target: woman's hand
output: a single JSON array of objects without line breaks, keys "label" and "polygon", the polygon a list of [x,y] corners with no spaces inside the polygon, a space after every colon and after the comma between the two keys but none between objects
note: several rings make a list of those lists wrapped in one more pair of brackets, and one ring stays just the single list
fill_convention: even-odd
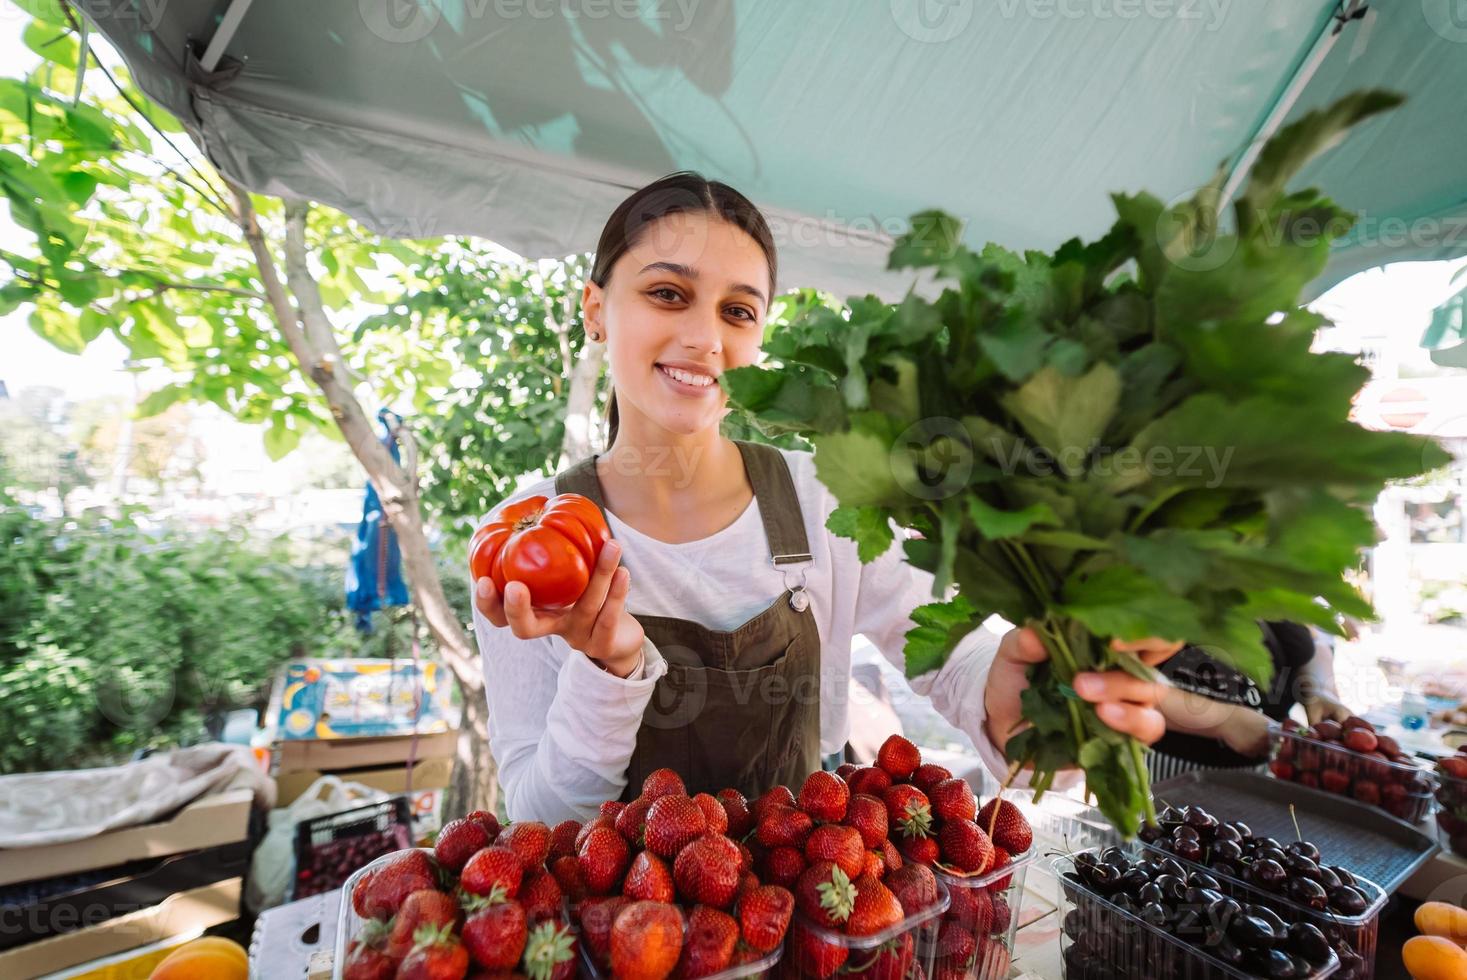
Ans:
[{"label": "woman's hand", "polygon": [[1158,706],[1165,718],[1168,729],[1188,734],[1217,739],[1233,751],[1248,757],[1260,759],[1268,754],[1270,719],[1263,713],[1246,705],[1222,701],[1189,691],[1168,687],[1164,691]]},{"label": "woman's hand", "polygon": [[1302,695],[1303,704],[1309,725],[1314,725],[1323,720],[1333,720],[1341,723],[1354,715],[1351,709],[1342,703],[1331,693],[1319,692],[1307,692]]},{"label": "woman's hand", "polygon": [[568,644],[619,677],[626,677],[635,669],[644,641],[644,632],[639,622],[624,608],[631,583],[629,570],[619,566],[620,546],[615,540],[605,543],[584,593],[572,606],[558,609],[539,609],[532,607],[528,588],[521,582],[508,582],[502,598],[498,593],[491,578],[485,576],[475,582],[474,604],[490,622],[499,627],[508,626],[517,637],[527,640],[557,634]]},{"label": "woman's hand", "polygon": [[[1149,746],[1165,733],[1166,721],[1156,706],[1166,685],[1143,681],[1123,671],[1083,672],[1076,675],[1073,686],[1078,696],[1095,704],[1097,716],[1107,725],[1120,732],[1132,735]],[[1030,628],[1016,628],[1003,635],[995,661],[989,672],[985,694],[986,724],[989,737],[1001,752],[1021,720],[1020,695],[1028,686],[1027,670],[1030,665],[1047,660],[1048,655],[1038,635]],[[1149,638],[1141,641],[1127,642],[1112,641],[1112,649],[1133,653],[1147,666],[1155,666],[1178,652],[1185,644]]]}]

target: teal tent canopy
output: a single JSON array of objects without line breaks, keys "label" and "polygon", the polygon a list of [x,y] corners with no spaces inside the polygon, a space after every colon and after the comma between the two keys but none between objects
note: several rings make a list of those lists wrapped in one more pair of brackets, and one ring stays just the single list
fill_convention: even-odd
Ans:
[{"label": "teal tent canopy", "polygon": [[889,242],[914,212],[937,206],[964,219],[969,242],[1048,248],[1073,235],[1099,236],[1113,220],[1107,193],[1147,189],[1165,197],[1188,195],[1226,161],[1241,180],[1258,140],[1288,119],[1355,89],[1377,86],[1404,92],[1410,101],[1319,160],[1305,176],[1363,217],[1358,235],[1338,248],[1319,289],[1355,271],[1391,261],[1467,254],[1467,132],[1460,98],[1467,87],[1467,17],[1455,0],[666,0],[110,0],[74,3],[122,54],[142,88],[180,119],[220,170],[255,192],[323,201],[394,237],[478,234],[536,258],[592,249],[605,216],[629,190],[672,170],[694,169],[741,189],[769,214],[780,244],[783,284],[897,296],[910,279],[883,271]]}]

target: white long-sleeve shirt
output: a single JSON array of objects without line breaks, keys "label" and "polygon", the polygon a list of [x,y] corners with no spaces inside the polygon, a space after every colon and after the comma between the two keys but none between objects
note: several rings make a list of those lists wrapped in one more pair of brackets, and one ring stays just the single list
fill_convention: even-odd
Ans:
[{"label": "white long-sleeve shirt", "polygon": [[[862,565],[854,541],[832,534],[824,524],[837,502],[818,479],[809,453],[784,451],[801,505],[813,562],[803,565],[772,567],[757,498],[732,524],[701,540],[677,544],[660,541],[633,528],[608,511],[608,521],[632,580],[627,605],[632,614],[678,617],[723,630],[736,628],[763,610],[805,571],[805,584],[821,641],[820,741],[823,755],[843,749],[848,734],[852,637],[863,634],[899,670],[903,665],[903,647],[914,607],[933,601],[933,577],[904,561],[900,534],[885,555]],[[620,797],[645,707],[666,664],[650,640],[644,645],[644,669],[625,680],[603,670],[556,636],[524,640],[490,623],[475,609],[474,627],[482,658],[489,709],[489,738],[511,819],[587,819],[602,801]],[[911,680],[914,691],[930,698],[940,714],[970,736],[988,768],[1002,779],[1008,766],[985,732],[984,690],[999,636],[981,627],[964,637],[942,668]],[[549,478],[519,492],[512,499],[555,492]]]}]

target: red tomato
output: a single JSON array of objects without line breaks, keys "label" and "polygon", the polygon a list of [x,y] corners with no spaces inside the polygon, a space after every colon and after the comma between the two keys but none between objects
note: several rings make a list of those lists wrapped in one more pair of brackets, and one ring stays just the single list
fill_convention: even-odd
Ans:
[{"label": "red tomato", "polygon": [[549,498],[536,496],[502,506],[474,533],[469,548],[471,577],[475,580],[489,575],[502,597],[507,582],[520,581],[529,588],[532,605],[548,609],[572,605],[583,593],[604,545],[612,537],[601,511],[593,501],[579,494],[568,493]]}]

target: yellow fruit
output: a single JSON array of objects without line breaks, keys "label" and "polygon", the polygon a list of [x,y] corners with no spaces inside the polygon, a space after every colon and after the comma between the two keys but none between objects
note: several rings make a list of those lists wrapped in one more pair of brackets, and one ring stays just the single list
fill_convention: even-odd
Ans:
[{"label": "yellow fruit", "polygon": [[248,980],[248,955],[239,944],[221,937],[203,937],[188,943],[176,950],[156,966],[148,980]]},{"label": "yellow fruit", "polygon": [[1462,980],[1467,977],[1467,951],[1449,940],[1438,936],[1417,936],[1408,940],[1402,947],[1402,958],[1406,969],[1414,980]]},{"label": "yellow fruit", "polygon": [[1417,929],[1423,934],[1446,938],[1460,945],[1467,944],[1467,909],[1444,902],[1436,901],[1424,902],[1417,910],[1414,919]]}]

